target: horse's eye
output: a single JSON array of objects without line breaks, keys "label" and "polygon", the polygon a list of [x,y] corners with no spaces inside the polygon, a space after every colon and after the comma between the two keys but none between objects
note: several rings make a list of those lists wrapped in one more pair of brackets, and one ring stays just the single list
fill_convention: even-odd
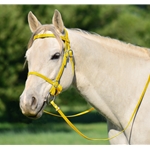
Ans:
[{"label": "horse's eye", "polygon": [[60,56],[60,52],[59,54],[58,52],[54,54],[51,58],[51,60],[58,59]]}]

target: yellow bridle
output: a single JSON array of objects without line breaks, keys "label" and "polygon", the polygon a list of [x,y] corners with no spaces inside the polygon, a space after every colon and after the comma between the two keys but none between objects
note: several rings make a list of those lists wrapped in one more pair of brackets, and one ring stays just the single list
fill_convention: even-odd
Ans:
[{"label": "yellow bridle", "polygon": [[[65,28],[65,35],[60,37],[64,42],[65,40],[65,46],[63,60],[62,64],[58,73],[54,81],[41,74],[37,72],[29,72],[28,75],[35,75],[42,78],[43,79],[52,85],[51,89],[50,90],[50,94],[53,96],[57,95],[62,92],[62,87],[59,83],[61,77],[63,73],[65,67],[67,63],[68,58],[69,58],[72,65],[73,75],[74,73],[74,68],[73,53],[70,46],[70,43],[67,31]],[[130,118],[128,123],[127,124],[124,129],[117,134],[109,138],[105,138],[101,139],[90,138],[81,133],[69,120],[64,114],[59,107],[55,104],[54,100],[50,101],[51,104],[65,121],[69,124],[68,125],[80,135],[85,138],[89,140],[110,140],[118,136],[122,133],[128,128],[136,114],[139,108],[145,94],[147,89],[150,82],[150,75],[149,75],[146,83],[140,97],[134,110]],[[46,38],[50,37],[55,38],[54,34],[39,34],[34,36],[34,40],[40,38]],[[92,106],[92,108],[84,112],[77,114],[78,115],[68,116],[69,117],[73,117],[77,116],[82,115],[91,111],[95,109]],[[57,115],[50,113],[46,111],[44,111],[45,113],[50,114],[54,116],[60,117]]]},{"label": "yellow bridle", "polygon": [[[42,78],[43,79],[52,85],[51,90],[50,88],[50,93],[52,96],[59,95],[57,94],[61,93],[62,89],[62,87],[59,82],[60,82],[60,79],[63,73],[65,67],[67,63],[68,58],[69,58],[72,65],[73,75],[74,73],[74,66],[73,55],[73,51],[71,50],[70,43],[68,36],[68,33],[66,29],[65,30],[65,35],[60,37],[62,38],[61,39],[65,42],[65,46],[63,59],[62,64],[58,73],[55,79],[56,80],[52,80],[48,78],[42,74],[39,73],[34,71],[33,73],[33,71],[28,73],[28,75],[35,75]],[[55,38],[54,34],[38,34],[34,36],[34,40],[38,39],[39,38],[49,38],[47,37]]]}]

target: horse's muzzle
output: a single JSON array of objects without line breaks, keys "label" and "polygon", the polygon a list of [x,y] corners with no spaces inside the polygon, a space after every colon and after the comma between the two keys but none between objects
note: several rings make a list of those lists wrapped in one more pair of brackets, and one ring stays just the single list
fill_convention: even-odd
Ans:
[{"label": "horse's muzzle", "polygon": [[25,96],[27,95],[23,94],[20,96],[20,108],[23,114],[28,117],[33,119],[37,119],[41,117],[43,113],[43,109],[44,109],[46,105],[46,101],[39,102],[37,98],[35,96],[31,95]]}]

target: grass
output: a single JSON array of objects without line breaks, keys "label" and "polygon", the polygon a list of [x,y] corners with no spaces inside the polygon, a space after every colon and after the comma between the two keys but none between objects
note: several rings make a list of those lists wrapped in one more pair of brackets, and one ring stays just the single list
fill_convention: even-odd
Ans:
[{"label": "grass", "polygon": [[[44,115],[39,119],[35,120],[27,119],[26,117],[20,116],[18,123],[0,123],[0,145],[109,145],[109,141],[101,141],[103,140],[95,141],[91,141],[84,138],[79,135],[61,118],[55,117],[46,114],[42,114]],[[107,138],[107,127],[104,119],[100,116],[98,112],[94,111],[82,116],[73,118],[70,118],[70,120],[82,133],[91,138]],[[78,107],[71,107],[71,111],[68,107],[62,107],[61,105],[62,110],[64,111],[66,115],[75,114],[82,111],[82,110],[86,110],[87,105],[86,104],[84,109],[83,105],[81,109],[78,105]],[[56,113],[54,109],[50,109],[50,111]]]},{"label": "grass", "polygon": [[[4,124],[0,124],[0,144],[3,145],[109,145],[109,141],[91,141],[84,138],[79,135],[74,131],[65,123],[55,123],[49,124],[51,123],[41,125],[41,124],[34,126],[33,124],[28,125],[18,124],[10,124],[6,123]],[[83,133],[87,136],[91,138],[106,138],[107,136],[107,130],[106,123],[95,123],[87,124],[75,123],[76,127]]]}]

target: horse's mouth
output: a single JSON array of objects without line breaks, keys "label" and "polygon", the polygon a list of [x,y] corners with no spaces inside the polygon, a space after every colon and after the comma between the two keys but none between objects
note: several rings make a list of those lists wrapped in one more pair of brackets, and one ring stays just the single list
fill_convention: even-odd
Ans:
[{"label": "horse's mouth", "polygon": [[34,106],[33,104],[34,107],[32,107],[32,104],[28,103],[23,99],[22,98],[20,102],[20,106],[22,113],[22,114],[31,119],[37,119],[41,117],[43,113],[44,109],[50,102],[50,101],[54,100],[55,97],[50,95],[50,93],[48,93],[44,99],[42,103],[40,103],[36,102]]},{"label": "horse's mouth", "polygon": [[41,117],[43,113],[43,111],[47,103],[47,101],[44,101],[41,107],[37,112],[35,115],[28,115],[27,117],[31,119],[37,119]]}]

